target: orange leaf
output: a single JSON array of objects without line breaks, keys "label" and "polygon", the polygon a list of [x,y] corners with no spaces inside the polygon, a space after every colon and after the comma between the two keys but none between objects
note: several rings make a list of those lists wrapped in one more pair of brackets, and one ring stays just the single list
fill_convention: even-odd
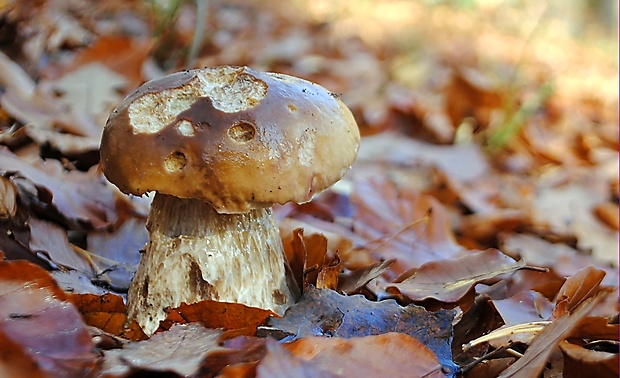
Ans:
[{"label": "orange leaf", "polygon": [[160,322],[160,326],[158,331],[168,330],[174,323],[186,323],[199,322],[206,328],[230,330],[244,330],[243,334],[250,335],[254,335],[258,326],[263,324],[270,316],[278,316],[271,311],[253,307],[249,307],[242,304],[205,300],[200,302],[194,303],[189,305],[182,303],[179,307],[168,310],[168,315],[166,319]]}]

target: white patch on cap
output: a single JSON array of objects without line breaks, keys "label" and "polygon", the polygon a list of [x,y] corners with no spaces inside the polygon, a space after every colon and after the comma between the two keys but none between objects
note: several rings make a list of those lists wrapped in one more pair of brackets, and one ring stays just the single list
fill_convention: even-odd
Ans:
[{"label": "white patch on cap", "polygon": [[[245,73],[243,68],[235,67],[217,67],[203,69],[197,72],[196,76],[183,86],[146,94],[133,102],[129,108],[129,115],[134,133],[154,133],[159,132],[175,120],[178,114],[190,108],[198,97],[209,97],[214,107],[222,112],[233,113],[248,109],[257,105],[267,92],[267,85],[262,81],[249,74]],[[194,131],[193,126],[180,124],[177,126],[182,135],[189,136],[193,135]]]},{"label": "white patch on cap", "polygon": [[313,162],[315,146],[315,130],[311,129],[307,129],[299,138],[299,148],[298,153],[299,161],[302,165],[306,166],[310,166]]},{"label": "white patch on cap", "polygon": [[177,129],[181,135],[189,137],[193,136],[195,133],[194,127],[193,127],[192,123],[186,120],[181,120],[176,126]]}]

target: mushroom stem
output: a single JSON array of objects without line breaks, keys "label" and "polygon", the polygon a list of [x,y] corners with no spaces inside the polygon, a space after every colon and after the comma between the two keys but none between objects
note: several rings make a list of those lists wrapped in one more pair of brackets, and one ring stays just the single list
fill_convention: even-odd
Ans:
[{"label": "mushroom stem", "polygon": [[278,228],[270,208],[258,209],[239,214],[218,214],[209,203],[193,199],[183,199],[168,195],[156,193],[152,203],[147,225],[149,240],[137,271],[129,289],[127,300],[128,316],[138,322],[147,334],[153,334],[166,316],[165,309],[179,306],[182,302],[193,303],[208,299],[223,302],[234,302],[270,310],[280,315],[292,304],[293,300],[287,284],[284,252]]}]

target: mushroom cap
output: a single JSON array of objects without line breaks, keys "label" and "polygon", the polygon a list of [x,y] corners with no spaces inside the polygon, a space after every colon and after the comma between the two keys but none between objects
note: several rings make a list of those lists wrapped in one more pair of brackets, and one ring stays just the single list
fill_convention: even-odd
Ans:
[{"label": "mushroom cap", "polygon": [[352,114],[337,96],[319,85],[288,75],[259,72],[246,67],[223,66],[184,71],[145,83],[125,99],[109,118],[104,129],[100,147],[102,168],[106,177],[124,193],[138,195],[155,191],[183,198],[199,199],[209,203],[220,213],[237,213],[291,201],[301,203],[305,202],[340,179],[353,163],[359,146],[360,134]]}]

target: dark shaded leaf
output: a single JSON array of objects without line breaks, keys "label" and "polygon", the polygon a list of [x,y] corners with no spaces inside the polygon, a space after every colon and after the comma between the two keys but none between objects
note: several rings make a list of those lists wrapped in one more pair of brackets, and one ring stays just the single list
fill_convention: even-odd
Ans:
[{"label": "dark shaded leaf", "polygon": [[461,365],[472,361],[474,357],[479,357],[486,352],[486,347],[480,348],[472,348],[464,352],[462,346],[470,341],[504,325],[502,318],[494,306],[494,302],[489,299],[486,295],[478,295],[472,306],[463,314],[458,322],[454,326],[454,336],[452,346],[453,360]]},{"label": "dark shaded leaf", "polygon": [[281,319],[271,318],[268,324],[291,335],[296,339],[311,336],[342,337],[346,338],[376,335],[392,332],[404,333],[414,337],[434,352],[447,372],[454,372],[455,366],[452,361],[450,345],[452,338],[452,326],[453,312],[444,310],[432,313],[421,307],[410,305],[405,307],[399,306],[393,299],[380,302],[371,302],[359,295],[347,297],[330,290],[319,290],[311,287],[302,297],[298,303],[290,308]]}]

